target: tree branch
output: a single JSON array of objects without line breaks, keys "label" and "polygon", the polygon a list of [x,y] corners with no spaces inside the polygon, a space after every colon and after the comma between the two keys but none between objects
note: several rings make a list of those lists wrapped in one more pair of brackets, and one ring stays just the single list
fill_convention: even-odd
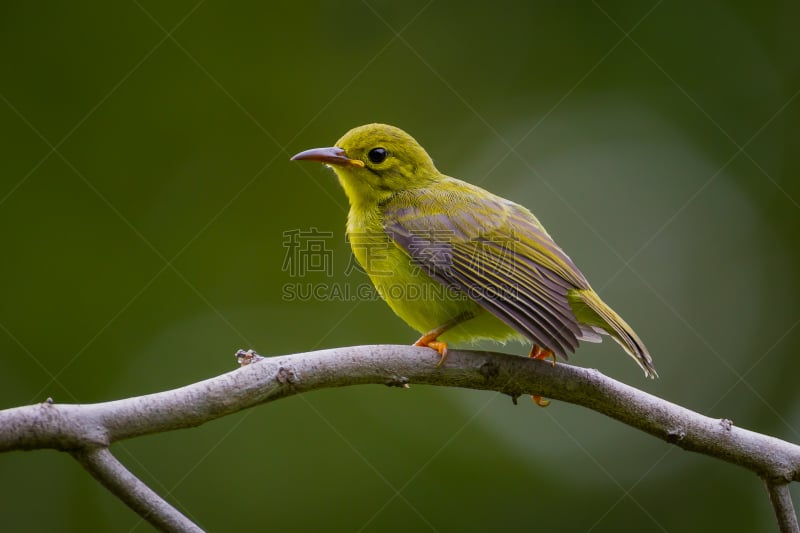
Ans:
[{"label": "tree branch", "polygon": [[187,518],[171,506],[157,494],[129,471],[113,456],[107,448],[97,448],[72,452],[72,456],[98,481],[144,519],[160,530],[165,531],[178,531],[196,532],[203,531]]},{"label": "tree branch", "polygon": [[[407,383],[436,385],[500,391],[514,398],[531,393],[589,408],[683,448],[715,457],[750,470],[766,481],[782,531],[796,531],[797,523],[788,494],[788,482],[800,480],[800,446],[782,440],[737,427],[728,420],[707,417],[604,376],[596,370],[544,362],[501,353],[451,350],[444,365],[437,367],[438,358],[428,348],[383,345],[349,347],[268,358],[222,375],[170,391],[115,401],[83,405],[44,403],[0,411],[0,451],[53,448],[70,452],[100,480],[139,514],[159,508],[155,503],[135,503],[122,495],[118,485],[130,486],[131,482],[110,482],[130,475],[104,448],[121,439],[199,425],[210,420],[266,402],[317,389],[371,383],[401,386]],[[180,527],[165,523],[156,527]]]},{"label": "tree branch", "polygon": [[776,482],[766,481],[766,485],[771,503],[775,512],[780,530],[785,533],[800,533],[800,530],[792,501],[788,483],[784,482],[774,483]]}]

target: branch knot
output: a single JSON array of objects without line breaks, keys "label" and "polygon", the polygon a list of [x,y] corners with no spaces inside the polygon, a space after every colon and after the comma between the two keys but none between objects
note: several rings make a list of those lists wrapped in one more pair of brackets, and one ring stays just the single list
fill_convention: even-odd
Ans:
[{"label": "branch knot", "polygon": [[386,386],[390,387],[409,388],[409,378],[402,376],[396,375],[392,375],[385,383]]},{"label": "branch knot", "polygon": [[299,374],[291,367],[286,367],[282,366],[278,368],[275,377],[276,381],[282,384],[293,384],[297,383],[300,379]]},{"label": "branch knot", "polygon": [[675,444],[683,440],[686,436],[686,432],[679,428],[673,428],[668,431],[666,440],[671,443]]}]

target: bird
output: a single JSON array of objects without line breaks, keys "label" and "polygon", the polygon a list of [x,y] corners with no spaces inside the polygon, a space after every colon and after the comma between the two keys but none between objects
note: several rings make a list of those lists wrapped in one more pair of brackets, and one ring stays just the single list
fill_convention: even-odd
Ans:
[{"label": "bird", "polygon": [[[408,133],[392,125],[373,123],[351,129],[331,147],[309,149],[292,156],[292,161],[312,161],[328,165],[334,172],[349,201],[346,231],[354,256],[389,307],[410,326],[422,334],[414,345],[430,347],[439,353],[439,365],[445,362],[449,343],[473,343],[481,340],[530,342],[532,346],[529,356],[538,359],[566,359],[582,341],[601,342],[604,335],[614,339],[651,379],[658,376],[647,348],[630,326],[600,298],[567,254],[559,247],[533,213],[525,207],[472,184],[441,173],[423,147]],[[534,394],[533,398],[541,407],[550,402]]]}]

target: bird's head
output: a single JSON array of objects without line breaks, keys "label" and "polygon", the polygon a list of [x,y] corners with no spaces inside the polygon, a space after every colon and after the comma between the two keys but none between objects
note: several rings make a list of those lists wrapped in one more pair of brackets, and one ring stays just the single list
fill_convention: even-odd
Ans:
[{"label": "bird's head", "polygon": [[293,156],[291,160],[307,160],[320,162],[328,165],[334,170],[352,205],[367,206],[376,204],[400,191],[423,187],[437,180],[439,174],[427,152],[410,135],[398,128],[383,124],[368,124],[350,130],[331,147],[306,150]]}]

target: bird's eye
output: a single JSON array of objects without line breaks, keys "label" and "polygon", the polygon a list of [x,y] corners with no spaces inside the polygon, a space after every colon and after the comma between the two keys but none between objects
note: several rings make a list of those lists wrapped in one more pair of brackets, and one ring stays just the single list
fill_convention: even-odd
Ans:
[{"label": "bird's eye", "polygon": [[379,147],[373,149],[369,151],[368,156],[369,160],[373,163],[378,164],[384,161],[388,155],[388,153],[386,149]]}]

